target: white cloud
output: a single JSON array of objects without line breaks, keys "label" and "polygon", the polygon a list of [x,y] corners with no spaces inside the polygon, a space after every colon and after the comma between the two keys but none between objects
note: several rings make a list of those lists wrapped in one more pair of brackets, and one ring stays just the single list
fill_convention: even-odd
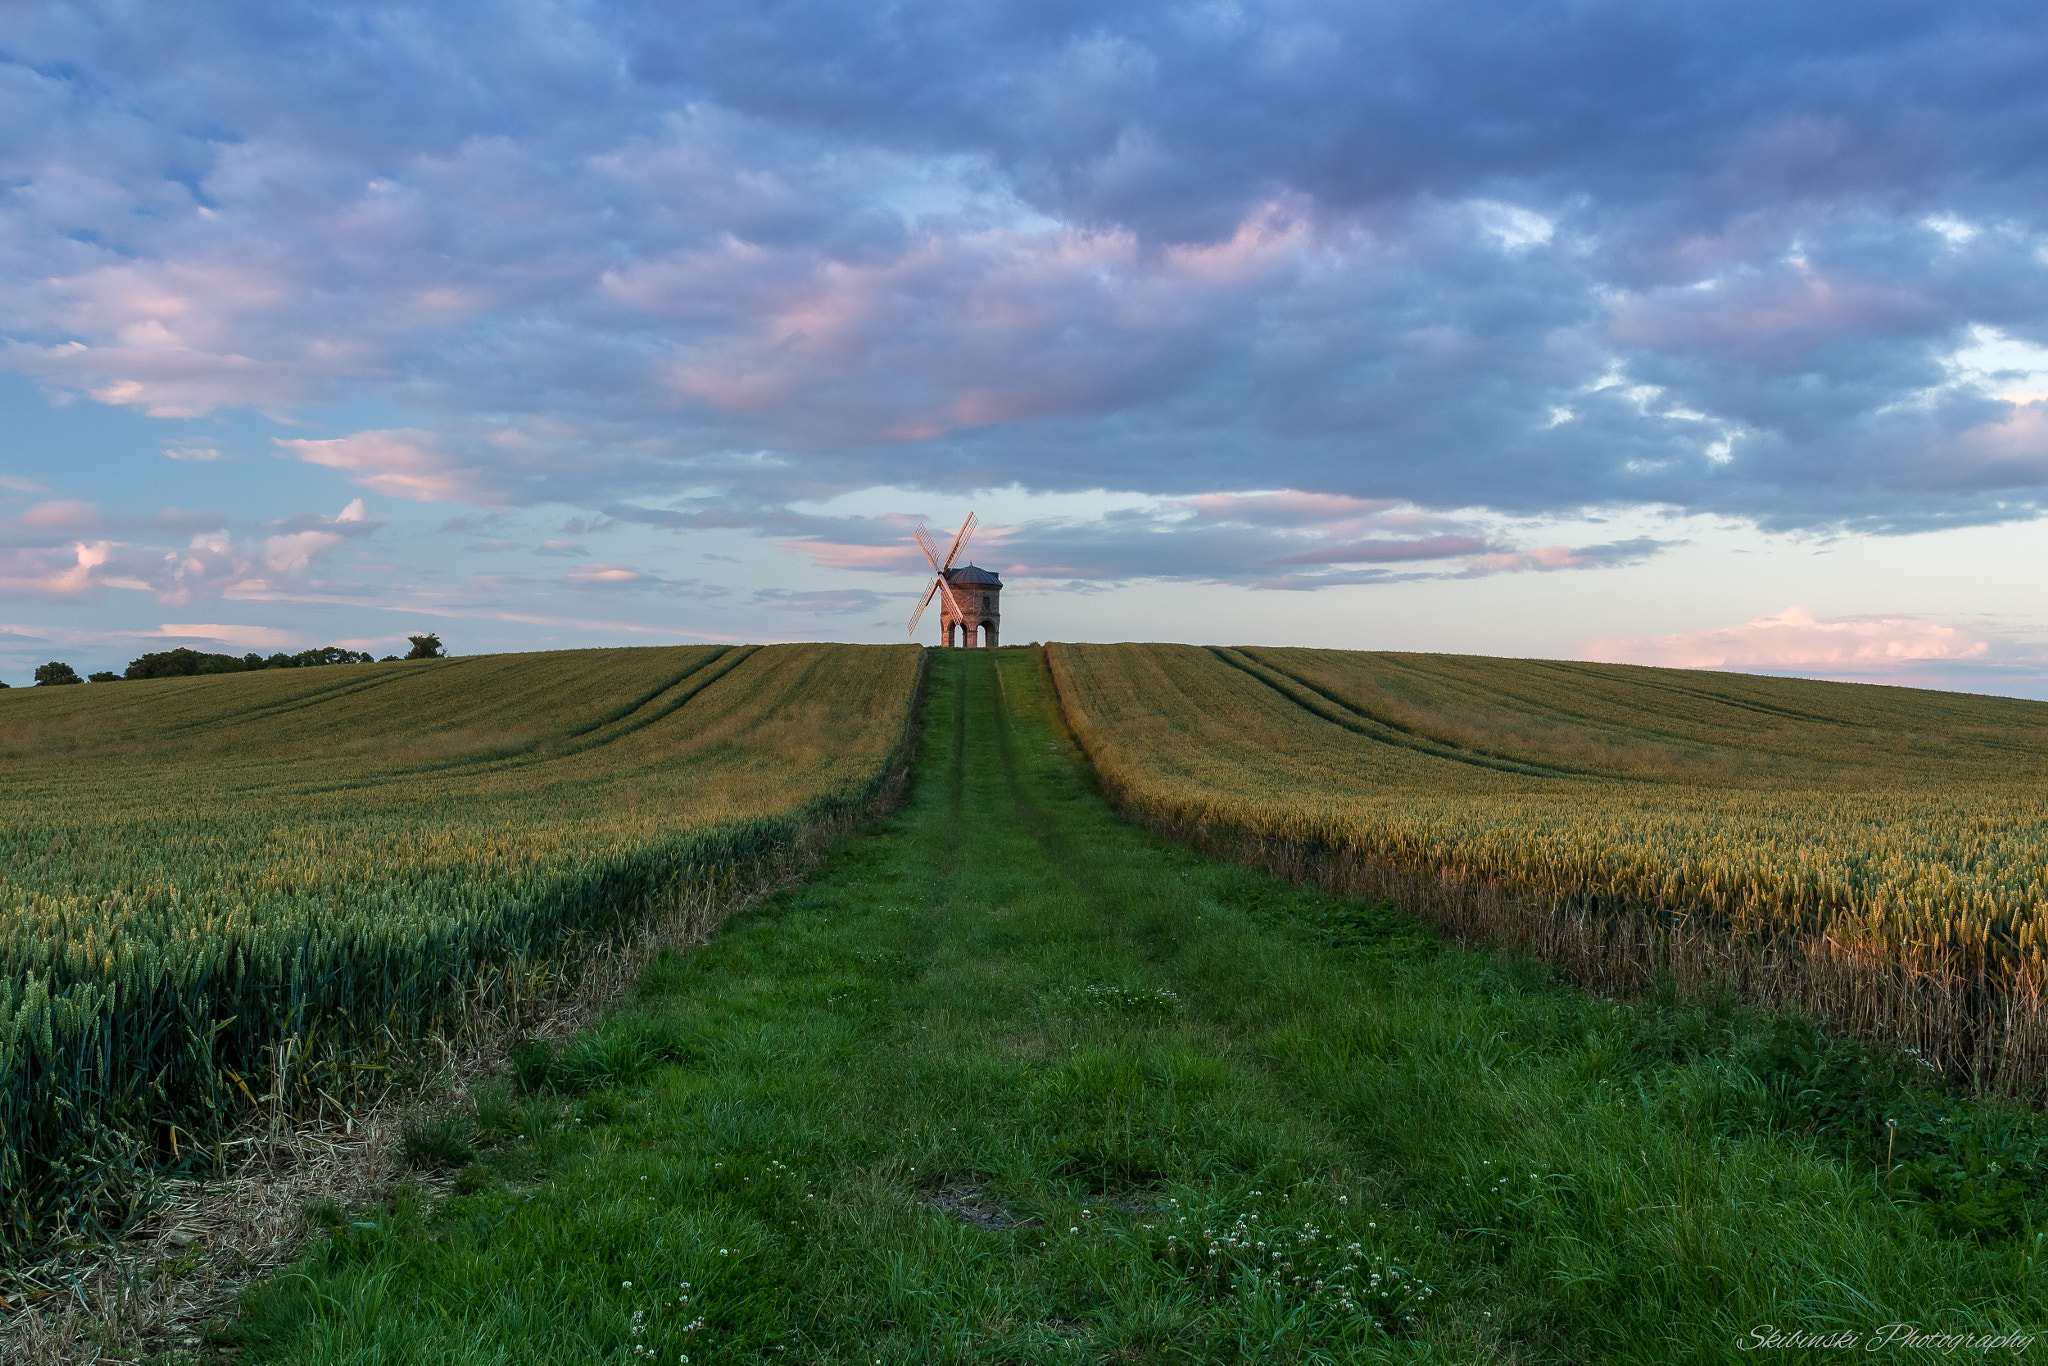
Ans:
[{"label": "white cloud", "polygon": [[298,574],[304,572],[317,557],[343,544],[345,538],[335,531],[305,530],[268,537],[264,544],[263,561],[270,570],[284,574]]},{"label": "white cloud", "polygon": [[2048,348],[1987,326],[1977,325],[1970,329],[1971,340],[1951,353],[1944,362],[1952,375],[1951,384],[1971,386],[1983,393],[2017,403],[2033,402],[2048,393]]},{"label": "white cloud", "polygon": [[1471,201],[1468,207],[1481,230],[1494,238],[1505,252],[1514,253],[1551,242],[1556,226],[1553,220],[1532,210],[1506,203],[1482,199]]},{"label": "white cloud", "polygon": [[1959,246],[1969,242],[1978,236],[1980,230],[1975,226],[1951,214],[1937,214],[1922,220],[1925,227],[1946,239],[1950,244]]}]

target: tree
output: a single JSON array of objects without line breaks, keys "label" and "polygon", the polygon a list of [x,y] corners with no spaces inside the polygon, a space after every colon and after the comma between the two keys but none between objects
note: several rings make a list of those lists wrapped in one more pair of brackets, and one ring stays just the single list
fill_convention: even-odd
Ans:
[{"label": "tree", "polygon": [[243,660],[229,655],[199,652],[182,646],[169,651],[146,654],[134,660],[128,665],[125,676],[129,679],[176,677],[243,671],[246,667]]},{"label": "tree", "polygon": [[408,635],[412,650],[405,658],[409,660],[431,659],[445,657],[442,643],[437,634]]},{"label": "tree", "polygon": [[98,683],[102,682],[121,681],[121,675],[111,671],[102,670],[91,673],[87,676],[89,682]]},{"label": "tree", "polygon": [[278,652],[266,657],[253,652],[240,656],[200,652],[181,647],[142,656],[131,662],[124,677],[131,679],[177,677],[283,668],[293,668],[335,664],[373,662],[370,654],[333,646],[302,651],[295,655]]},{"label": "tree", "polygon": [[34,675],[37,686],[80,684],[84,681],[69,664],[57,661],[52,661],[35,668]]},{"label": "tree", "polygon": [[366,652],[353,651],[340,647],[331,646],[304,651],[289,658],[274,654],[269,661],[269,667],[309,667],[341,664],[373,662],[373,656]]}]

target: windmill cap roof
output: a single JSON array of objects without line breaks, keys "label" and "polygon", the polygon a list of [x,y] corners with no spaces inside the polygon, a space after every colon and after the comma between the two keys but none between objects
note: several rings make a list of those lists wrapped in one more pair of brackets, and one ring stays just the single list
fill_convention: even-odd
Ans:
[{"label": "windmill cap roof", "polygon": [[1000,578],[996,573],[971,565],[952,570],[948,577],[950,583],[957,584],[975,584],[1000,585]]}]

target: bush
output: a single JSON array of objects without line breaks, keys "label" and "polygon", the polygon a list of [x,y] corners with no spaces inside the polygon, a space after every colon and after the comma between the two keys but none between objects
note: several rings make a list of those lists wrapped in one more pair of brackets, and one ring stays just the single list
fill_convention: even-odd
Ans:
[{"label": "bush", "polygon": [[445,652],[441,641],[437,634],[408,635],[412,650],[405,658],[409,660],[431,659],[445,657]]},{"label": "bush", "polygon": [[120,681],[121,675],[111,671],[102,670],[91,673],[87,676],[89,682],[97,683],[101,682]]},{"label": "bush", "polygon": [[84,681],[69,664],[57,661],[52,661],[35,668],[34,675],[37,686],[80,684]]}]

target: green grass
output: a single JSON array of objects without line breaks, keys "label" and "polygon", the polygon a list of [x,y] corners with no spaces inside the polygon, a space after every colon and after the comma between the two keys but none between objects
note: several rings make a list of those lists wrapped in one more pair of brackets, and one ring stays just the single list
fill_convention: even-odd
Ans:
[{"label": "green grass", "polygon": [[1962,1124],[2023,1158],[2038,1131],[2030,1118],[1948,1099],[1883,1058],[1726,1007],[1600,1002],[1551,984],[1538,964],[1450,948],[1391,912],[1301,891],[1117,824],[1052,712],[1035,652],[936,656],[914,786],[904,810],[836,848],[809,881],[735,923],[709,948],[657,960],[632,1000],[584,1041],[519,1054],[517,1076],[454,1124],[424,1121],[415,1144],[423,1167],[477,1155],[433,1208],[407,1185],[377,1210],[313,1212],[334,1230],[297,1269],[254,1291],[216,1342],[244,1362],[481,1362],[1744,1361],[1752,1328],[1869,1332],[1894,1321],[1969,1333],[2048,1327],[2036,1179],[2003,1207],[1970,1217],[1956,1193],[1888,1191],[1873,1116],[1896,1104],[1933,1126]]}]

